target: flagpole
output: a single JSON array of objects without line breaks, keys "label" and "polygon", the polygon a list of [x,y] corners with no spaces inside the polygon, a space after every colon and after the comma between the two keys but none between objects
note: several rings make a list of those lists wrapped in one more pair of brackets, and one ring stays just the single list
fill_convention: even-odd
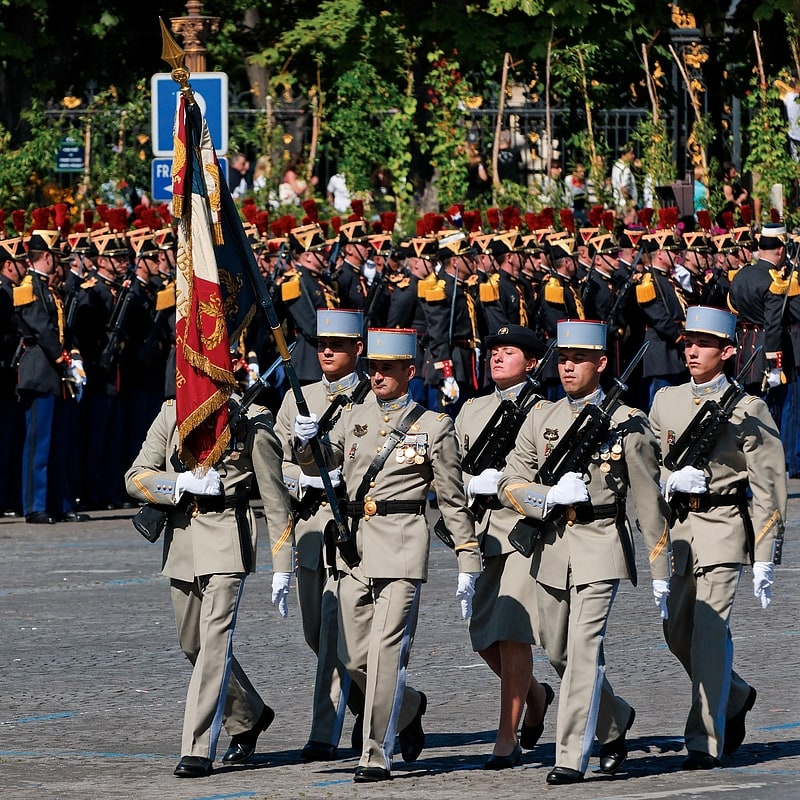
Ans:
[{"label": "flagpole", "polygon": [[[233,237],[241,262],[247,265],[251,285],[257,296],[259,305],[267,320],[295,398],[299,415],[310,416],[309,408],[291,359],[291,354],[271,298],[252,255],[252,251],[242,252],[243,237]],[[319,439],[315,437],[309,442],[315,464],[320,475],[336,528],[336,541],[341,555],[350,567],[356,566],[359,561],[355,545],[339,506],[339,501],[329,475]],[[162,35],[162,59],[172,67],[171,78],[178,83],[182,94],[190,105],[194,105],[195,101],[189,81],[189,72],[184,65],[185,54],[170,34],[163,20],[159,17]],[[222,203],[233,203],[226,187],[221,187]]]}]

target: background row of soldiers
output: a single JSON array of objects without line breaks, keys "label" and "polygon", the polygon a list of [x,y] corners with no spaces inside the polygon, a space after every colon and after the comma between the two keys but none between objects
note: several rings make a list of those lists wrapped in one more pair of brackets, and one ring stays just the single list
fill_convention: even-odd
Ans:
[{"label": "background row of soldiers", "polygon": [[[456,414],[464,400],[481,392],[489,381],[481,347],[487,333],[513,323],[532,329],[544,343],[555,336],[558,319],[593,319],[608,322],[609,381],[645,339],[650,343],[629,400],[647,410],[657,388],[686,381],[682,328],[687,305],[727,306],[739,315],[739,363],[759,345],[764,347],[745,380],[754,393],[770,392],[773,415],[782,426],[790,474],[800,474],[800,445],[796,445],[797,371],[800,366],[800,286],[790,258],[794,240],[779,223],[766,224],[759,236],[747,225],[715,231],[700,211],[695,231],[680,233],[675,209],[662,209],[654,228],[651,209],[639,211],[639,224],[616,228],[613,214],[605,214],[592,228],[576,228],[566,211],[556,232],[552,214],[525,214],[507,208],[481,228],[481,214],[455,206],[445,215],[427,215],[417,223],[417,235],[396,245],[393,238],[394,215],[385,215],[377,226],[354,214],[339,225],[332,240],[310,206],[301,226],[291,216],[274,222],[270,239],[249,222],[244,225],[288,338],[296,342],[293,359],[301,383],[321,379],[316,349],[316,309],[341,307],[363,311],[366,327],[412,328],[417,331],[417,373],[410,390],[426,407]],[[60,237],[57,231],[38,231],[35,236],[0,240],[2,320],[2,400],[8,418],[18,420],[5,431],[7,460],[0,468],[8,473],[0,509],[55,519],[70,510],[69,498],[79,498],[88,509],[124,506],[122,475],[164,397],[174,395],[174,298],[175,238],[173,229],[141,227],[125,233],[104,227]],[[23,432],[36,440],[28,449],[29,460],[53,447],[64,452],[56,461],[70,466],[63,497],[33,503],[30,493],[20,502],[22,466]],[[232,349],[233,366],[244,383],[252,383],[277,356],[269,328],[257,317]],[[61,308],[32,292],[48,313],[32,324],[20,322],[22,288],[36,248],[52,251],[56,265],[48,280],[29,283],[57,298]],[[68,408],[53,431],[20,419],[25,391],[49,393]],[[38,324],[52,327],[67,358],[35,367],[47,374],[21,381],[29,350],[36,349]],[[544,375],[544,390],[551,400],[562,395],[554,363]],[[280,369],[264,402],[275,411],[284,392]],[[73,358],[86,376],[73,385],[68,364]]]}]

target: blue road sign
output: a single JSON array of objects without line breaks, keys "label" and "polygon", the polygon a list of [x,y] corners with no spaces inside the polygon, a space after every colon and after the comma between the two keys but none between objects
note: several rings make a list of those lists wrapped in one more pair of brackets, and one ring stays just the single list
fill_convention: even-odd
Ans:
[{"label": "blue road sign", "polygon": [[[206,120],[218,156],[227,153],[228,145],[228,77],[225,72],[193,73],[189,79],[194,95]],[[151,91],[152,107],[151,122],[153,155],[158,156],[170,156],[174,154],[173,139],[173,129],[180,88],[168,73],[158,73],[151,77]]]},{"label": "blue road sign", "polygon": [[[172,164],[172,158],[156,158],[152,160],[151,171],[151,199],[155,202],[170,202],[172,199],[172,178],[171,174]],[[228,181],[228,160],[224,157],[219,157],[218,159],[220,166],[221,176],[221,180]]]}]

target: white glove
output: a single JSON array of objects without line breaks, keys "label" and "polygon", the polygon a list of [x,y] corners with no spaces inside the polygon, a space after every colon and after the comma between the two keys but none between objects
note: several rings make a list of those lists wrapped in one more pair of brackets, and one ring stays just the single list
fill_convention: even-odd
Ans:
[{"label": "white glove", "polygon": [[469,482],[466,493],[468,501],[470,504],[476,495],[487,495],[496,496],[499,482],[504,473],[495,469],[487,468],[478,475],[473,477]]},{"label": "white glove", "polygon": [[782,379],[781,375],[782,371],[780,368],[773,368],[768,372],[766,377],[767,383],[770,388],[774,388],[781,385]]},{"label": "white glove", "polygon": [[175,501],[177,502],[183,493],[187,491],[197,495],[220,495],[222,492],[221,479],[219,473],[213,468],[209,468],[204,474],[199,470],[192,472],[183,472],[178,475],[175,484]]},{"label": "white glove", "polygon": [[377,272],[377,265],[373,260],[369,259],[363,263],[361,271],[368,285],[371,286]]},{"label": "white glove", "polygon": [[317,415],[313,413],[309,416],[305,416],[298,414],[295,419],[294,426],[294,435],[298,442],[300,447],[304,446],[313,438],[317,435],[318,430],[317,419]]},{"label": "white glove", "polygon": [[272,593],[271,597],[273,605],[277,605],[280,616],[284,618],[288,617],[288,599],[291,577],[291,573],[281,572],[274,572],[272,582]]},{"label": "white glove", "polygon": [[774,582],[774,564],[771,562],[762,562],[756,561],[753,565],[753,574],[754,596],[760,600],[763,609],[765,609],[771,604],[771,587]]},{"label": "white glove", "polygon": [[257,383],[260,377],[260,369],[258,361],[254,358],[249,358],[247,365],[247,379],[246,384],[248,389]]},{"label": "white glove", "polygon": [[670,593],[669,580],[657,579],[652,580],[653,594],[655,601],[655,605],[660,609],[660,615],[662,620],[668,619],[667,599]]},{"label": "white glove", "polygon": [[702,471],[692,466],[686,466],[670,474],[666,482],[665,489],[665,496],[668,500],[674,492],[680,492],[688,494],[699,494],[706,493],[708,490],[706,477]]},{"label": "white glove", "polygon": [[688,292],[692,292],[692,279],[691,272],[683,265],[679,264],[674,267],[673,276],[679,284],[681,288]]},{"label": "white glove", "polygon": [[589,501],[589,495],[587,487],[581,475],[575,472],[567,472],[548,492],[546,499],[546,508],[548,509],[556,505],[569,505]]},{"label": "white glove", "polygon": [[455,403],[459,398],[460,392],[458,384],[453,376],[444,379],[444,382],[441,388],[441,391],[444,397],[445,402],[450,403]]},{"label": "white glove", "polygon": [[473,573],[459,572],[457,590],[455,595],[460,601],[462,618],[466,620],[471,618],[472,614],[472,599],[475,593],[475,584],[480,573]]},{"label": "white glove", "polygon": [[81,359],[73,358],[69,367],[69,380],[74,383],[76,387],[85,385],[87,381],[83,363]]},{"label": "white glove", "polygon": [[[321,489],[325,487],[321,476],[311,476],[301,472],[299,478],[299,485],[302,491],[308,488],[314,488]],[[337,468],[328,473],[333,487],[338,486],[341,482],[342,476],[341,469]]]}]

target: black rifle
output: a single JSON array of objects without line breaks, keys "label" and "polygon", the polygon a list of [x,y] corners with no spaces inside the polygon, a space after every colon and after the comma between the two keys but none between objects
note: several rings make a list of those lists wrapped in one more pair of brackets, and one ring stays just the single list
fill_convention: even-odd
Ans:
[{"label": "black rifle", "polygon": [[[462,469],[471,475],[478,475],[486,469],[495,469],[500,470],[505,466],[506,458],[513,448],[520,429],[529,411],[539,398],[545,365],[556,350],[557,340],[553,339],[531,375],[515,400],[503,399],[462,459]],[[470,505],[468,510],[475,520],[481,521],[488,510],[496,500],[496,496],[478,495]],[[455,543],[448,530],[441,515],[434,526],[434,533],[449,547],[454,548]]]},{"label": "black rifle", "polygon": [[[185,492],[181,495],[181,499],[175,507],[146,503],[132,519],[132,525],[151,543],[157,541],[165,526],[170,513],[176,511],[186,512],[193,499],[192,493]],[[234,413],[230,418],[229,423],[233,441],[237,429],[246,417],[248,408],[253,404],[261,389],[268,385],[268,379],[283,362],[283,358],[278,357],[272,364],[266,372],[260,376],[259,380],[243,394]],[[175,457],[172,465],[180,472],[183,468]],[[289,346],[290,353],[294,345]]]},{"label": "black rifle", "polygon": [[20,336],[19,340],[11,360],[9,364],[9,368],[13,370],[17,369],[19,365],[24,348],[24,336]]},{"label": "black rifle", "polygon": [[115,367],[124,343],[123,338],[123,333],[126,319],[132,298],[132,288],[135,275],[131,270],[126,278],[118,295],[107,328],[107,340],[104,348],[98,360],[98,365],[106,371],[110,371]]},{"label": "black rifle", "polygon": [[[553,487],[566,473],[573,472],[583,474],[587,469],[593,454],[607,438],[611,425],[614,407],[628,387],[626,383],[648,348],[650,342],[645,342],[619,378],[615,378],[615,384],[599,405],[587,404],[545,460],[536,475],[536,482]],[[527,557],[533,553],[536,540],[541,533],[540,524],[524,516],[509,533],[509,542],[521,553]],[[624,532],[619,533],[632,582],[636,586],[636,569],[631,544]],[[543,522],[548,522],[554,515],[551,510]]]},{"label": "black rifle", "polygon": [[386,279],[382,271],[376,271],[374,278],[366,296],[363,311],[363,336],[366,340],[366,332],[374,323],[374,317],[386,283]]},{"label": "black rifle", "polygon": [[[341,413],[341,408],[350,403],[357,405],[362,403],[371,389],[371,382],[369,377],[363,377],[355,387],[351,396],[346,393],[342,393],[335,396],[318,422],[318,436],[322,437],[330,431]],[[295,523],[300,519],[307,520],[315,515],[326,498],[325,492],[321,489],[309,488],[304,494],[302,500],[296,502],[293,500],[292,504]]]},{"label": "black rifle", "polygon": [[614,303],[609,312],[607,322],[609,332],[618,337],[621,324],[621,315],[631,290],[635,284],[634,278],[637,273],[636,269],[644,251],[639,250],[636,255],[624,282],[618,291]]},{"label": "black rifle", "polygon": [[[728,423],[738,402],[747,393],[742,383],[763,347],[758,346],[725,391],[719,401],[710,399],[706,400],[688,426],[663,458],[664,465],[674,472],[688,465],[702,471],[708,464],[711,451],[718,438],[722,427]],[[740,484],[737,488],[738,507],[744,523],[748,549],[752,561],[754,558],[755,534],[749,512],[745,486]],[[783,538],[779,537],[776,541],[772,561],[777,564],[781,562]],[[671,521],[674,525],[675,517],[683,520],[691,505],[677,509],[672,500],[673,516]]]}]

